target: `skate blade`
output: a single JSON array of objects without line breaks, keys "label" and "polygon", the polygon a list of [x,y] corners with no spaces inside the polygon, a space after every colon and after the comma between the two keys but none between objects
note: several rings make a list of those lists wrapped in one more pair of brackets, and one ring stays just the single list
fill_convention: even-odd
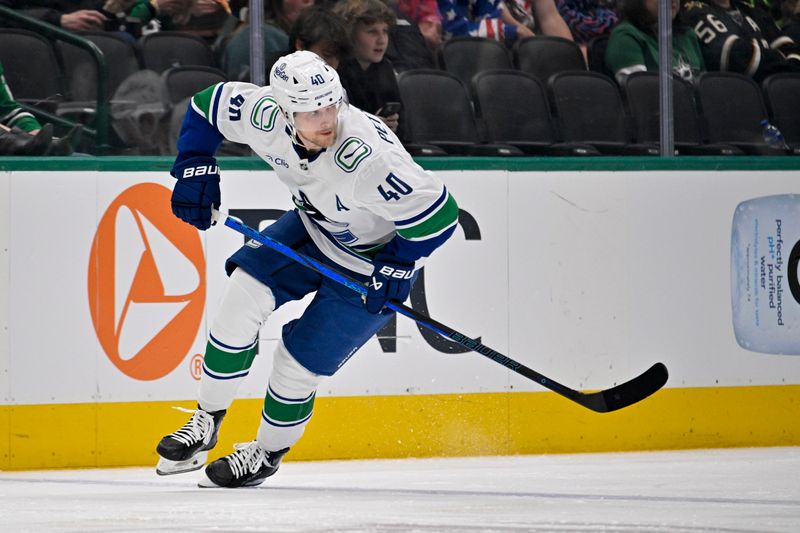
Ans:
[{"label": "skate blade", "polygon": [[208,456],[208,451],[201,451],[193,457],[187,460],[181,461],[174,461],[163,458],[160,458],[156,468],[156,474],[164,476],[185,473],[195,471],[202,468],[204,466]]}]

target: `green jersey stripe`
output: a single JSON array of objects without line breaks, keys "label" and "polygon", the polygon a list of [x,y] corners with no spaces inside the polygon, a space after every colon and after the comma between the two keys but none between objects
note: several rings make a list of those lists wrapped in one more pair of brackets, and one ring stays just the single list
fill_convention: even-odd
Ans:
[{"label": "green jersey stripe", "polygon": [[211,120],[210,111],[214,93],[221,84],[218,83],[207,88],[195,94],[192,100],[192,107],[200,114],[209,121]]},{"label": "green jersey stripe", "polygon": [[299,421],[308,417],[312,413],[315,397],[313,393],[310,398],[304,401],[286,401],[277,397],[273,392],[269,386],[264,403],[263,412],[270,420],[282,423],[290,423]]},{"label": "green jersey stripe", "polygon": [[413,226],[397,229],[397,233],[403,238],[411,240],[417,240],[427,238],[440,233],[452,225],[458,218],[458,206],[452,195],[448,194],[448,198],[436,212],[419,223]]}]

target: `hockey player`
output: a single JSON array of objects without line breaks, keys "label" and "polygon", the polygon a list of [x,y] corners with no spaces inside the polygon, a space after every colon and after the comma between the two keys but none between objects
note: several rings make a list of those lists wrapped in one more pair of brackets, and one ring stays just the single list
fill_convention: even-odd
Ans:
[{"label": "hockey player", "polygon": [[757,8],[751,8],[736,0],[689,0],[684,5],[684,14],[687,25],[693,28],[701,44],[707,69],[711,71],[728,71],[741,73],[752,77],[759,82],[771,74],[779,72],[800,72],[800,46],[790,38],[780,34],[780,30],[768,14]]},{"label": "hockey player", "polygon": [[316,293],[301,317],[285,325],[275,353],[256,439],[207,466],[202,486],[236,487],[258,485],[277,470],[282,457],[301,436],[311,416],[317,387],[323,377],[332,375],[391,318],[393,312],[383,309],[387,300],[405,301],[421,262],[452,235],[457,224],[458,206],[444,185],[433,175],[421,169],[404,149],[395,135],[377,118],[343,102],[343,91],[336,71],[310,51],[299,51],[279,59],[271,69],[268,88],[245,83],[220,83],[194,95],[178,140],[179,154],[170,173],[176,178],[171,207],[178,217],[204,231],[212,225],[212,207],[220,207],[219,170],[213,156],[223,138],[248,145],[273,167],[278,178],[289,188],[296,206],[262,232],[369,285],[366,299],[269,249],[250,241],[225,262],[229,279],[209,332],[196,411],[183,427],[162,439],[156,448],[161,458],[157,470],[161,475],[200,469],[216,443],[220,424],[257,352],[259,329],[272,312],[282,304]]}]

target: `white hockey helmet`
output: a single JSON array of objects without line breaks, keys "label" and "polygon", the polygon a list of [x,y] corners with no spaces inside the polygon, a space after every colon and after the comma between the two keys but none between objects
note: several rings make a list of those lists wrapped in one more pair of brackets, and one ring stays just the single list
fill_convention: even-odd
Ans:
[{"label": "white hockey helmet", "polygon": [[311,51],[297,51],[279,58],[270,71],[270,83],[274,97],[284,114],[292,130],[294,130],[294,113],[312,111],[332,105],[341,103],[343,99],[343,89],[337,72],[318,56]]}]

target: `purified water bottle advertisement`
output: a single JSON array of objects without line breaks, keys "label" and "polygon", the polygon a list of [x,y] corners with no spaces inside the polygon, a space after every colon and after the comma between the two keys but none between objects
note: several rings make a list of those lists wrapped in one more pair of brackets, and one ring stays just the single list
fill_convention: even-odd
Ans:
[{"label": "purified water bottle advertisement", "polygon": [[800,257],[800,195],[786,194],[756,198],[739,203],[735,211],[732,227],[731,262],[732,313],[736,340],[745,349],[757,352],[773,354],[800,355],[800,284],[798,280],[798,261]]}]

